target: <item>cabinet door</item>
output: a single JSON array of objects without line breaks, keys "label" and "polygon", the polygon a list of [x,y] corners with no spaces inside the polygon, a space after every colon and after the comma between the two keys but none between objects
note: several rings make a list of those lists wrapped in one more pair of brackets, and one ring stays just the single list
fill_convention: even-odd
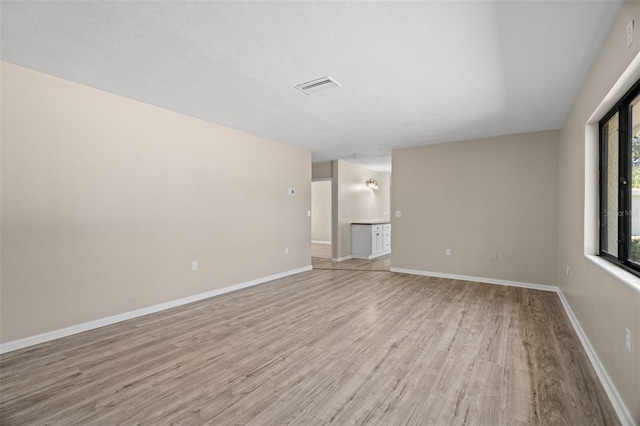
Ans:
[{"label": "cabinet door", "polygon": [[373,230],[371,232],[371,254],[375,254],[378,252],[377,235],[380,233]]},{"label": "cabinet door", "polygon": [[372,254],[377,254],[383,251],[384,249],[383,237],[383,233],[381,229],[376,230],[372,228]]}]

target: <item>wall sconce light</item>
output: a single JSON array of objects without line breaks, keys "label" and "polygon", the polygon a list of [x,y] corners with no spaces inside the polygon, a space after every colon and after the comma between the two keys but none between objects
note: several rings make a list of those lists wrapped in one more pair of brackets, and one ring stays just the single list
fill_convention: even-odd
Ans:
[{"label": "wall sconce light", "polygon": [[365,181],[365,185],[369,188],[376,190],[380,189],[379,188],[378,183],[375,179],[370,178]]}]

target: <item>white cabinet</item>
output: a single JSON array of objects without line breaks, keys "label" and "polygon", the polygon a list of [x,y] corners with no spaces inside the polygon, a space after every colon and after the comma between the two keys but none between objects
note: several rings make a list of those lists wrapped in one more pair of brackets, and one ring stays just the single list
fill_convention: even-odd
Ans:
[{"label": "white cabinet", "polygon": [[355,258],[369,259],[384,255],[391,252],[391,223],[381,224],[353,223],[352,226],[352,257]]},{"label": "white cabinet", "polygon": [[386,254],[391,252],[391,224],[384,224],[383,227],[383,250]]}]

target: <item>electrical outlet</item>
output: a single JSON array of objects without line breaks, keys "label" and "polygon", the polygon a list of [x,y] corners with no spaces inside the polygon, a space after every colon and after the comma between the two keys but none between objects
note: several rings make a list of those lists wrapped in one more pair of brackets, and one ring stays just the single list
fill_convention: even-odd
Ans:
[{"label": "electrical outlet", "polygon": [[567,264],[566,269],[566,276],[569,276],[570,272],[570,268]]},{"label": "electrical outlet", "polygon": [[198,261],[192,261],[192,271],[194,271],[198,270]]},{"label": "electrical outlet", "polygon": [[625,345],[628,352],[632,352],[632,334],[630,329],[626,328],[625,331]]},{"label": "electrical outlet", "polygon": [[493,261],[497,261],[498,259],[498,254],[494,252],[494,253],[491,254],[491,256],[490,260]]},{"label": "electrical outlet", "polygon": [[400,211],[395,211],[395,217],[400,217],[402,216],[402,212]]},{"label": "electrical outlet", "polygon": [[634,28],[634,20],[631,20],[628,24],[626,29],[627,41],[627,47],[629,48],[633,44]]},{"label": "electrical outlet", "polygon": [[447,248],[445,252],[446,256],[451,256],[451,249],[449,249]]}]

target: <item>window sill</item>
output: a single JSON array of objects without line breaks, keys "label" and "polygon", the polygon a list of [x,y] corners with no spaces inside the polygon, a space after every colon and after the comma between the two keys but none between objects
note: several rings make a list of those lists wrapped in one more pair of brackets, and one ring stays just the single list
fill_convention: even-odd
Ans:
[{"label": "window sill", "polygon": [[640,278],[612,263],[596,255],[585,255],[586,258],[596,265],[603,269],[631,289],[640,294]]}]

